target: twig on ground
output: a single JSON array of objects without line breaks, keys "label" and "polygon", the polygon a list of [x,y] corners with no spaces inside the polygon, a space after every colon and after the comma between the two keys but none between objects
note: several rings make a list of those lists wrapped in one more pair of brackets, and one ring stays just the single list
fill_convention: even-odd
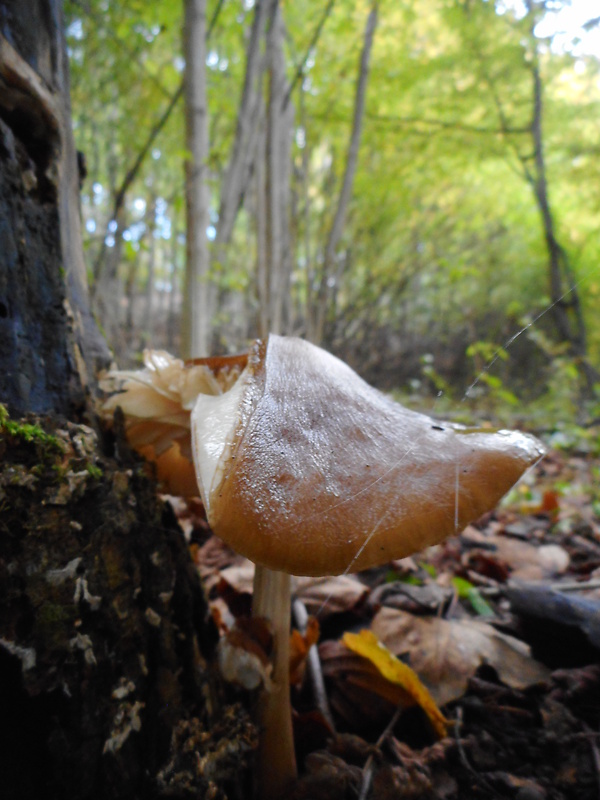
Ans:
[{"label": "twig on ground", "polygon": [[[374,757],[372,753],[367,759],[363,768],[363,775],[361,787],[358,800],[366,800],[369,791],[372,778]],[[390,721],[378,739],[375,746],[378,750],[382,746],[394,728],[403,709],[403,706],[399,705]]]},{"label": "twig on ground", "polygon": [[[317,646],[313,644],[309,649],[307,657],[307,665],[317,707],[333,731],[335,732],[335,726],[328,701],[326,689]],[[301,633],[305,633],[308,620],[308,614],[304,603],[299,599],[293,600],[293,611],[296,624]]]}]

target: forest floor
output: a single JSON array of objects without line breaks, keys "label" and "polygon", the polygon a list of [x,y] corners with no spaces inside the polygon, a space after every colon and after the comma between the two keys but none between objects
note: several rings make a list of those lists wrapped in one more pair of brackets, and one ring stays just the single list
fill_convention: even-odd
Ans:
[{"label": "forest floor", "polygon": [[[289,796],[290,800],[390,798],[558,800],[600,798],[600,466],[592,454],[574,449],[550,452],[525,478],[499,508],[442,545],[370,572],[327,579],[298,579],[296,598],[320,626],[318,668],[296,669],[293,689],[294,723],[301,777]],[[231,552],[216,539],[202,537],[203,522],[188,507],[179,511],[183,527],[199,542],[191,547],[209,596],[213,614],[223,633],[235,624],[234,618],[250,612],[252,565]],[[372,662],[347,648],[347,632],[369,629],[388,650],[412,666],[447,720],[436,733],[427,699],[411,686],[398,690]],[[324,679],[324,693],[315,692],[320,672]]]},{"label": "forest floor", "polygon": [[[306,633],[293,635],[294,664],[292,699],[300,776],[286,800],[515,798],[522,800],[600,798],[600,462],[594,452],[574,446],[549,453],[496,510],[443,544],[417,555],[362,574],[296,581],[295,621]],[[0,772],[6,798],[195,797],[247,799],[255,732],[249,720],[257,695],[210,677],[216,644],[250,611],[253,567],[209,533],[199,502],[160,501],[139,460],[114,443],[102,442],[90,428],[53,420],[34,420],[11,428],[0,419],[0,689],[1,701],[18,698],[19,710],[0,721],[1,752],[12,754]],[[357,652],[350,635],[366,630],[417,674],[394,679],[373,659]],[[319,659],[307,655],[316,639]]]}]

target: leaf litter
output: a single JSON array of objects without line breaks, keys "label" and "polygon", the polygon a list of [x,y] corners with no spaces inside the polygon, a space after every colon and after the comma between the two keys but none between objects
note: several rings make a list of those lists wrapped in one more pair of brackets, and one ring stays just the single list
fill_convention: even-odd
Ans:
[{"label": "leaf litter", "polygon": [[[599,789],[600,651],[595,634],[600,606],[600,529],[598,525],[597,467],[590,457],[555,451],[539,464],[503,505],[457,536],[423,553],[360,574],[318,579],[297,579],[297,594],[315,620],[308,638],[294,632],[292,702],[301,776],[290,792],[290,800],[305,798],[509,798],[597,798]],[[200,524],[187,533],[200,529],[202,539],[193,552],[224,636],[250,610],[253,566],[209,536]],[[587,642],[577,653],[560,642],[566,625],[556,602],[531,608],[523,599],[532,588],[559,596],[560,607],[572,610],[567,621]],[[308,676],[307,656],[320,625],[319,660],[332,722],[320,711]],[[346,647],[360,630],[390,651],[386,668]],[[390,662],[406,666],[417,680],[402,698],[389,674]],[[447,733],[438,741],[428,713],[448,719]],[[542,631],[545,647],[541,647],[536,630]]]}]

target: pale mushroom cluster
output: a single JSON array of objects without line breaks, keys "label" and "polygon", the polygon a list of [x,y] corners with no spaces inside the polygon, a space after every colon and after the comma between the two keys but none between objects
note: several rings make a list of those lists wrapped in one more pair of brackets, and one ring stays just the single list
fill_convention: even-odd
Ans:
[{"label": "pale mushroom cluster", "polygon": [[491,432],[443,423],[403,407],[372,387],[339,359],[302,339],[272,335],[266,341],[256,341],[246,355],[183,362],[163,352],[146,352],[143,371],[112,373],[104,387],[117,391],[103,407],[109,416],[120,405],[126,417],[128,439],[133,446],[157,464],[157,474],[172,494],[201,494],[211,528],[225,542],[257,564],[254,612],[272,621],[275,639],[274,690],[265,697],[259,722],[262,735],[258,763],[259,797],[278,797],[295,773],[287,672],[290,595],[290,575],[328,575],[375,566],[410,554],[444,539],[495,506],[529,466],[541,458],[544,449],[536,438],[514,431]]}]

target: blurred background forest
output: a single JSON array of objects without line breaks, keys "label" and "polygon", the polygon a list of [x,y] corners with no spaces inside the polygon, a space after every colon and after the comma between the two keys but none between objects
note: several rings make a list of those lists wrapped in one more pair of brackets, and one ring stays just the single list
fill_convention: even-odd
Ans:
[{"label": "blurred background forest", "polygon": [[[94,310],[121,368],[136,363],[144,346],[202,355],[182,338],[190,276],[190,236],[186,234],[186,163],[198,162],[200,215],[195,226],[205,327],[199,350],[235,352],[268,329],[305,336],[344,358],[368,380],[384,389],[400,389],[406,396],[464,398],[466,392],[478,408],[498,410],[498,402],[524,419],[590,421],[600,413],[595,397],[600,351],[600,22],[595,2],[516,0],[298,0],[293,3],[205,0],[66,0],[67,32],[71,64],[73,120],[80,161],[85,246]],[[192,153],[185,137],[190,57],[185,58],[184,14],[206,14],[199,71],[201,151]]]}]

